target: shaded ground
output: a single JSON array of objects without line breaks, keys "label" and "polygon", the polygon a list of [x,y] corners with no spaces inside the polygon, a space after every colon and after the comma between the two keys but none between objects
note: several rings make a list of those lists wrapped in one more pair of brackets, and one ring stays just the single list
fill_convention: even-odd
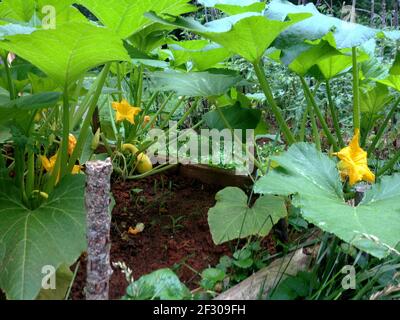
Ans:
[{"label": "shaded ground", "polygon": [[[115,182],[112,187],[116,203],[113,212],[111,262],[122,261],[132,269],[135,279],[160,268],[177,266],[177,273],[182,281],[192,289],[196,288],[199,278],[193,270],[200,272],[205,268],[217,264],[221,256],[231,252],[229,245],[215,246],[212,241],[207,221],[207,210],[215,204],[214,198],[218,188],[204,185],[198,182],[171,175],[161,175],[137,181]],[[123,274],[118,270],[114,270],[110,286],[110,299],[119,299],[125,292],[127,283]],[[81,264],[71,294],[71,299],[85,299],[83,290],[86,277],[85,267],[86,263],[85,258],[81,256]],[[137,223],[145,223],[145,228],[142,233],[135,235],[128,234],[129,227],[135,227]]]}]

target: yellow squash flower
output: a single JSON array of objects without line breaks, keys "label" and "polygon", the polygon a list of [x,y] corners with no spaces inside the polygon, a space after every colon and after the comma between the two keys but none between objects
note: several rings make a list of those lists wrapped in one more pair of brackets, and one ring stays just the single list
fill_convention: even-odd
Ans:
[{"label": "yellow squash flower", "polygon": [[[41,161],[42,165],[47,172],[52,173],[52,172],[54,169],[57,159],[57,154],[55,154],[49,159],[45,156],[40,156]],[[79,165],[74,165],[74,166],[71,172],[73,175],[81,173],[81,166]],[[57,181],[58,183],[58,178]]]},{"label": "yellow squash flower", "polygon": [[72,175],[78,174],[81,173],[81,166],[79,165],[74,165],[74,166],[71,173],[72,173]]},{"label": "yellow squash flower", "polygon": [[134,117],[140,113],[141,109],[130,105],[127,100],[126,101],[125,99],[120,102],[113,102],[112,105],[113,108],[116,112],[116,121],[118,122],[126,120],[130,122],[132,124],[134,124]]},{"label": "yellow squash flower", "polygon": [[77,141],[74,135],[73,134],[69,134],[68,143],[68,154],[71,155],[72,155],[73,152],[76,146],[77,142]]},{"label": "yellow squash flower", "polygon": [[349,177],[349,184],[353,185],[360,181],[375,182],[375,176],[373,172],[369,169],[367,161],[367,152],[362,149],[359,145],[359,129],[355,129],[355,134],[348,146],[342,149],[338,152],[334,154],[341,160],[338,165],[340,171],[341,177],[343,180]]},{"label": "yellow squash flower", "polygon": [[57,154],[55,155],[54,155],[49,159],[45,156],[40,156],[41,161],[42,165],[45,169],[48,172],[52,172],[56,163],[57,158]]}]

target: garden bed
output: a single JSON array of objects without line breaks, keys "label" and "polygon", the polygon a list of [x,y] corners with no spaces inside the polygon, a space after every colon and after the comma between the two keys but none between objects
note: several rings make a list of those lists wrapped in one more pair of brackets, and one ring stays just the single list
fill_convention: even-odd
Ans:
[{"label": "garden bed", "polygon": [[[172,172],[143,179],[139,181],[113,181],[112,189],[116,203],[113,212],[111,235],[112,246],[111,251],[111,262],[124,261],[133,271],[133,275],[135,279],[160,268],[170,267],[175,270],[182,281],[191,289],[197,288],[200,277],[195,271],[200,272],[210,266],[215,266],[222,255],[231,255],[234,245],[228,244],[216,246],[212,241],[207,220],[207,210],[215,204],[215,195],[222,187],[215,185],[205,184],[196,179],[189,178],[180,170],[182,175]],[[86,278],[86,262],[83,255],[80,260],[80,266],[72,289],[70,299],[84,299],[84,289]],[[114,272],[111,278],[110,289],[110,299],[118,299],[124,295],[127,284],[124,274],[114,268]],[[129,227],[135,227],[137,223],[144,223],[145,227],[144,231],[136,235],[128,234]],[[270,237],[263,243],[271,252],[275,252],[275,246]]]}]

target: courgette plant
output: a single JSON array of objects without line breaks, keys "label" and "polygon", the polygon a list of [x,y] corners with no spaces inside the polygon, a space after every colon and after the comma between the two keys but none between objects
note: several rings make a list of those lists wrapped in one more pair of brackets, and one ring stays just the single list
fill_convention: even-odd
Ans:
[{"label": "courgette plant", "polygon": [[[154,2],[150,1],[114,1],[115,11],[109,10],[109,4],[97,7],[98,1],[43,1],[23,0],[0,2],[2,74],[2,98],[0,104],[1,128],[7,138],[1,142],[7,146],[1,154],[0,213],[0,286],[9,299],[34,299],[40,291],[44,267],[49,265],[57,269],[63,265],[71,265],[85,249],[85,214],[83,197],[84,179],[82,175],[70,175],[79,171],[79,161],[90,136],[91,119],[108,77],[113,62],[130,62],[131,58],[123,42],[129,37],[137,37],[139,32],[155,24],[142,14],[150,10],[160,13],[180,14],[192,11],[193,7],[183,0]],[[95,13],[101,21],[97,23],[90,21],[77,10],[73,3],[80,3]],[[98,72],[96,79],[89,88],[85,87],[86,76],[91,69]],[[138,66],[134,72],[139,72],[136,79],[140,84],[142,67]]]},{"label": "courgette plant", "polygon": [[[367,153],[359,145],[359,139],[365,145],[382,109],[382,104],[393,100],[386,97],[375,99],[379,82],[397,90],[396,82],[398,58],[394,63],[386,79],[383,74],[373,78],[362,72],[362,64],[375,58],[366,48],[377,38],[388,36],[385,32],[322,15],[313,5],[297,6],[282,0],[272,0],[264,11],[254,10],[250,12],[227,11],[227,17],[203,25],[189,18],[175,17],[163,18],[153,12],[145,15],[157,22],[180,27],[219,44],[233,54],[240,55],[252,64],[271,111],[287,143],[293,146],[283,156],[273,158],[280,166],[263,177],[256,183],[254,191],[261,194],[291,196],[295,205],[300,207],[306,220],[373,255],[382,258],[391,253],[397,253],[396,246],[399,241],[398,205],[394,202],[398,177],[382,177],[400,158],[399,152],[382,167],[376,169],[375,175],[367,166]],[[271,56],[286,65],[299,76],[309,106],[305,111],[304,118],[316,116],[329,145],[340,159],[338,169],[333,159],[326,158],[312,146],[300,143],[285,121],[283,115],[276,102],[261,63],[267,49],[270,57],[272,48],[276,50]],[[259,219],[256,213],[260,202],[273,203],[262,197],[249,209],[245,195],[232,196],[235,191],[228,188],[217,194],[217,206],[209,211],[209,221],[216,243],[260,233],[269,217],[271,226],[277,210],[265,210],[264,219]],[[350,145],[346,148],[329,82],[348,72],[352,72],[353,82],[353,126],[354,136]],[[325,86],[329,108],[334,124],[333,128],[329,127],[324,114],[308,84],[309,76]],[[344,190],[348,199],[354,192],[353,186],[362,180],[374,182],[376,177],[382,180],[366,193],[365,198],[358,207],[354,208],[345,203]],[[368,156],[372,155],[399,104],[395,101],[368,150]],[[292,175],[302,177],[311,184],[304,185],[298,180],[291,182]],[[388,223],[387,227],[377,226],[385,213]],[[314,138],[320,147],[320,131],[315,127]],[[227,220],[230,212],[235,212],[231,218],[232,224],[220,224]],[[242,222],[233,223],[239,211],[242,215]],[[324,185],[328,185],[330,194],[325,192]],[[229,210],[222,209],[224,205],[233,207]],[[308,199],[307,194],[316,198]],[[331,216],[334,223],[328,222]],[[299,134],[303,140],[305,134]]]}]

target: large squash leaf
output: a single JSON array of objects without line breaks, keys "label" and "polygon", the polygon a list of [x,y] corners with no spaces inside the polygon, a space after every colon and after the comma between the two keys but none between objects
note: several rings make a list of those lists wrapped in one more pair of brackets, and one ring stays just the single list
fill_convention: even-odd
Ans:
[{"label": "large squash leaf", "polygon": [[0,124],[17,121],[18,122],[22,119],[28,118],[32,117],[32,112],[40,109],[53,107],[57,102],[62,94],[58,92],[43,92],[41,93],[24,96],[15,100],[11,101],[8,99],[4,101],[0,101]]},{"label": "large squash leaf", "polygon": [[363,201],[356,207],[349,206],[344,200],[341,183],[335,161],[318,151],[313,144],[299,143],[290,147],[288,151],[279,156],[271,158],[281,166],[272,171],[258,181],[255,186],[255,192],[263,194],[293,195],[293,204],[301,209],[303,217],[309,222],[314,224],[323,230],[334,234],[343,240],[376,257],[381,258],[387,256],[400,240],[400,204],[398,200],[400,196],[400,175],[382,178],[381,182],[376,184],[367,192]]},{"label": "large squash leaf", "polygon": [[361,91],[360,98],[360,104],[361,112],[376,115],[387,107],[393,99],[393,96],[390,96],[388,88],[382,84],[377,83],[375,87],[365,91]]},{"label": "large squash leaf", "polygon": [[258,0],[199,0],[198,3],[206,7],[213,7],[222,11],[230,15],[234,15],[247,12],[262,12],[265,8],[265,3]]},{"label": "large squash leaf", "polygon": [[[384,75],[386,75],[386,77],[382,79],[382,75],[379,73],[374,74],[374,80],[381,84],[386,85],[384,86],[390,87],[396,90],[396,91],[400,91],[400,53],[397,53],[394,61],[389,70],[388,74],[381,73]],[[377,70],[382,70],[382,61],[380,64],[380,69]]]},{"label": "large squash leaf", "polygon": [[128,38],[128,41],[137,49],[145,53],[150,54],[154,49],[162,47],[163,45],[167,43],[167,36],[170,31],[174,30],[174,26],[168,26],[161,24],[157,23],[153,23],[143,28]]},{"label": "large squash leaf", "polygon": [[203,97],[218,96],[224,94],[233,86],[237,85],[242,79],[238,74],[233,71],[216,69],[217,70],[210,70],[206,72],[188,72],[190,73],[173,71],[161,72],[155,72],[151,74],[151,78],[156,89],[162,91],[174,91],[179,95],[197,97]]},{"label": "large squash leaf", "polygon": [[6,37],[5,41],[0,42],[0,47],[13,52],[35,65],[56,81],[63,86],[76,80],[87,71],[92,68],[110,61],[129,61],[129,57],[121,41],[112,31],[86,23],[71,23],[62,24],[53,30],[39,30],[27,35],[19,35]]},{"label": "large squash leaf", "polygon": [[339,55],[332,56],[322,60],[317,63],[318,69],[324,80],[329,80],[341,74],[352,67],[352,56],[349,54],[345,54]]},{"label": "large squash leaf", "polygon": [[230,56],[229,51],[217,44],[211,43],[206,40],[188,40],[190,41],[173,42],[169,44],[169,48],[174,56],[174,62],[176,66],[178,66],[190,62],[192,63],[193,67],[200,71],[208,69],[216,66],[219,62],[223,61]]},{"label": "large squash leaf", "polygon": [[40,291],[43,275],[42,268],[47,265],[51,265],[56,269],[63,264],[71,265],[86,248],[85,226],[84,189],[85,176],[81,175],[65,177],[49,198],[47,202],[35,210],[30,210],[21,203],[18,196],[18,191],[13,188],[9,181],[0,180],[0,287],[6,294],[8,299],[34,299]]},{"label": "large squash leaf", "polygon": [[24,21],[28,22],[32,17],[34,12],[35,6],[35,2],[32,0],[3,0],[0,4],[0,18],[3,19],[18,21]]},{"label": "large squash leaf", "polygon": [[157,22],[175,26],[179,28],[187,29],[223,46],[231,52],[240,55],[252,63],[258,62],[266,50],[281,32],[290,26],[311,16],[309,13],[289,15],[291,21],[285,21],[271,20],[255,12],[250,12],[239,14],[210,22],[203,25],[190,18],[175,17],[173,22],[165,19],[152,12],[145,15]]},{"label": "large squash leaf", "polygon": [[279,20],[284,20],[291,14],[307,13],[313,16],[290,27],[280,35],[275,43],[277,48],[285,50],[289,48],[304,45],[304,40],[316,40],[321,38],[332,30],[338,49],[350,48],[359,46],[374,37],[378,34],[378,30],[374,29],[358,24],[348,22],[332,17],[321,14],[314,4],[310,3],[306,5],[295,5],[286,0],[272,0],[265,13],[267,18]]},{"label": "large squash leaf", "polygon": [[123,39],[127,38],[144,27],[152,23],[152,21],[144,16],[145,13],[149,11],[153,11],[159,14],[163,14],[178,15],[194,11],[196,8],[189,4],[189,0],[112,0],[105,1],[91,0],[79,0],[74,2],[76,2],[86,7],[106,26],[110,28],[115,32]]},{"label": "large squash leaf", "polygon": [[216,198],[217,202],[215,206],[208,211],[208,221],[213,240],[215,244],[220,244],[227,241],[240,238],[245,238],[252,235],[266,236],[272,228],[279,220],[287,215],[285,204],[283,198],[271,195],[264,196],[256,200],[254,206],[250,208],[247,203],[248,199],[245,193],[240,189],[236,187],[229,187],[222,190],[216,194]]},{"label": "large squash leaf", "polygon": [[299,55],[289,64],[289,69],[295,72],[300,75],[304,76],[310,69],[313,66],[326,59],[332,58],[333,60],[342,55],[342,53],[335,48],[334,41],[323,39],[325,40],[318,40],[313,43],[307,51],[301,51]]},{"label": "large squash leaf", "polygon": [[38,18],[42,19],[49,13],[44,9],[51,7],[55,9],[56,19],[55,21],[57,26],[64,23],[71,22],[84,22],[88,19],[75,7],[72,5],[77,2],[73,0],[37,0]]},{"label": "large squash leaf", "polygon": [[74,21],[83,22],[87,19],[80,13],[78,9],[72,6],[76,2],[73,0],[3,0],[0,4],[0,18],[9,21],[29,22],[35,14],[40,20],[50,12],[46,10],[51,7],[54,11],[57,25],[70,21]]},{"label": "large squash leaf", "polygon": [[[227,122],[230,128],[241,129],[255,129],[260,122],[262,114],[260,110],[254,109],[247,107],[242,106],[238,103],[230,106],[218,107],[221,111],[213,110],[208,112],[204,114],[203,118],[209,128],[214,129],[222,130],[228,127],[226,123]],[[222,119],[220,112],[224,114]]]},{"label": "large squash leaf", "polygon": [[57,269],[55,277],[56,277],[55,282],[56,288],[54,289],[48,288],[50,289],[44,289],[42,288],[39,294],[36,299],[39,300],[63,300],[66,298],[66,294],[74,278],[74,276],[68,265],[63,264]]},{"label": "large squash leaf", "polygon": [[5,36],[15,35],[20,34],[30,34],[36,30],[35,28],[24,26],[17,24],[9,23],[11,24],[1,25],[0,28],[0,40],[3,40]]}]

